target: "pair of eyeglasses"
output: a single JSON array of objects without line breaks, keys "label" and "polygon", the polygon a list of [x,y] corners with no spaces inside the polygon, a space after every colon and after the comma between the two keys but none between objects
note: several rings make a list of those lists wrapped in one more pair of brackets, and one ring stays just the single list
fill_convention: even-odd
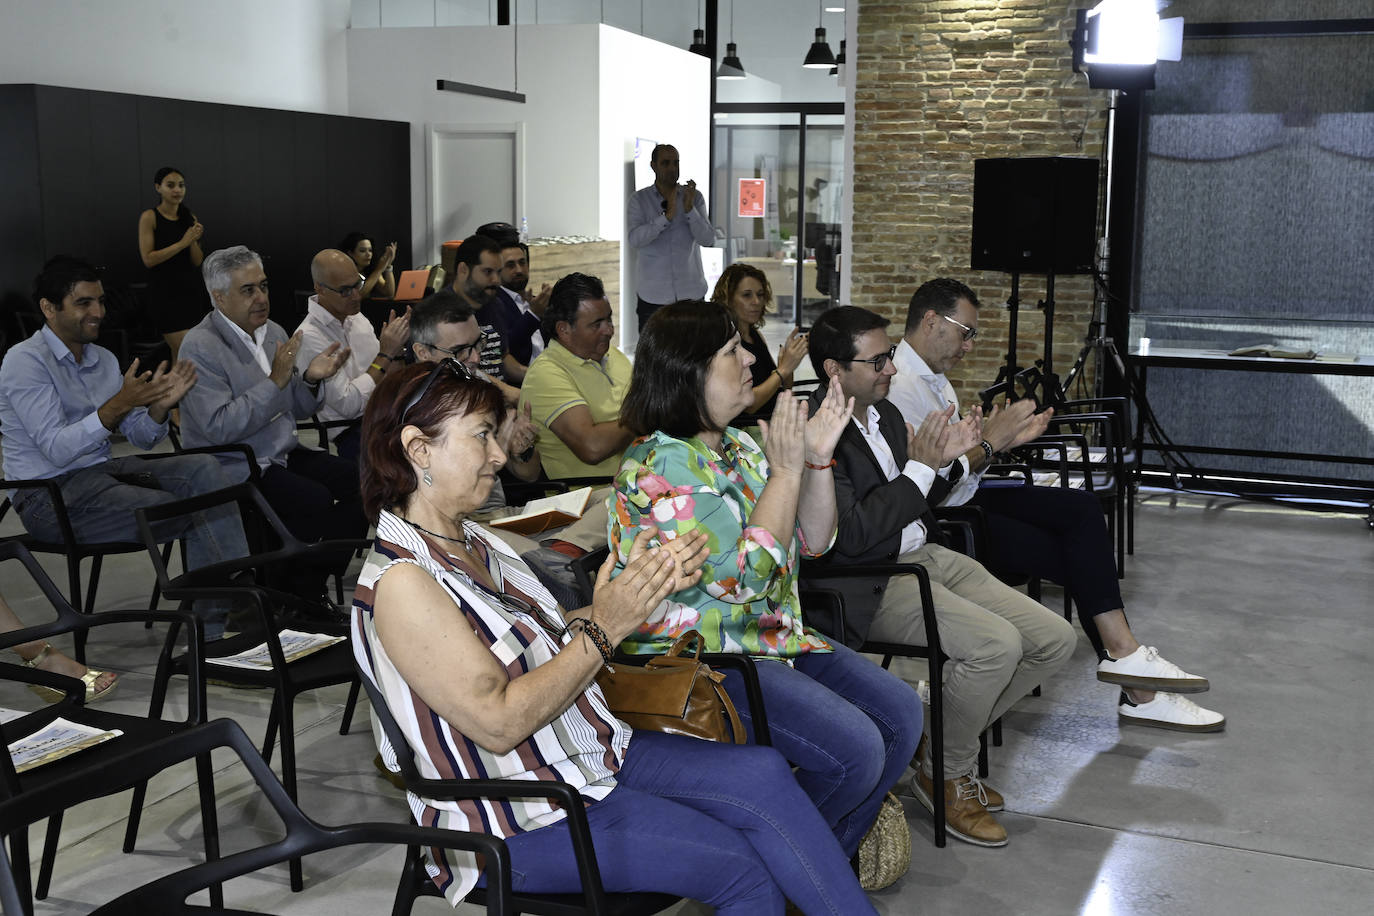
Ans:
[{"label": "pair of eyeglasses", "polygon": [[486,333],[480,333],[478,338],[471,344],[450,348],[446,348],[431,344],[427,345],[430,349],[446,354],[451,358],[456,359],[461,362],[465,359],[480,353],[488,339]]},{"label": "pair of eyeglasses", "polygon": [[880,354],[868,359],[859,359],[855,358],[838,360],[837,361],[853,363],[865,363],[871,365],[875,373],[883,370],[888,362],[895,357],[896,346],[892,346],[885,354]]},{"label": "pair of eyeglasses", "polygon": [[435,364],[423,383],[407,402],[402,412],[400,422],[403,427],[408,414],[426,395],[437,377],[445,370],[451,371],[460,378],[473,381],[474,377],[462,363],[452,358],[445,358]]},{"label": "pair of eyeglasses", "polygon": [[971,341],[977,337],[978,329],[967,326],[947,315],[940,316],[945,320],[953,324],[962,330],[962,340],[967,341]]},{"label": "pair of eyeglasses", "polygon": [[322,283],[317,284],[325,290],[326,289],[346,298],[360,293],[364,281],[360,280],[353,284],[339,287],[335,287]]}]

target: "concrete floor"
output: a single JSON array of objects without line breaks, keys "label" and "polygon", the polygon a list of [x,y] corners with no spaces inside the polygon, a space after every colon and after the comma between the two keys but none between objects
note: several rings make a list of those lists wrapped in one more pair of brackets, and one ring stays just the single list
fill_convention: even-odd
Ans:
[{"label": "concrete floor", "polygon": [[[1193,736],[1116,724],[1114,690],[1095,681],[1092,650],[1082,636],[1074,661],[1036,698],[1027,698],[1006,717],[1006,744],[992,753],[990,781],[1007,795],[1008,848],[982,849],[952,841],[943,851],[933,848],[929,816],[913,799],[905,799],[913,836],[913,866],[902,881],[873,897],[883,914],[1243,914],[1374,913],[1373,723],[1366,697],[1374,649],[1372,535],[1360,517],[1299,512],[1228,500],[1153,494],[1138,505],[1136,554],[1127,564],[1126,602],[1137,635],[1183,667],[1210,677],[1214,690],[1196,699],[1228,715],[1224,734]],[[198,858],[199,822],[191,768],[183,765],[154,782],[137,852],[119,852],[128,796],[88,803],[68,814],[52,895],[36,912],[70,914]],[[320,821],[399,820],[407,815],[401,795],[375,776],[365,706],[348,737],[336,734],[345,693],[341,687],[306,696],[297,705],[302,805]],[[366,848],[307,859],[305,892],[290,894],[284,866],[229,885],[230,904],[263,912],[341,916],[388,911],[399,867],[399,851]],[[120,628],[92,643],[91,659],[125,673],[112,707],[136,712],[154,663],[154,639],[140,628]],[[225,850],[271,838],[271,824],[239,767],[226,760],[217,778]],[[143,557],[109,562],[100,591],[101,608],[136,605],[146,598],[150,572]],[[256,741],[265,727],[267,697],[263,693],[210,687],[210,715],[235,717]],[[8,572],[3,590],[22,617],[35,622],[40,608]],[[433,899],[418,903],[416,913],[443,913],[448,907]],[[0,705],[22,705],[23,698],[4,693]],[[1046,590],[1046,604],[1061,607],[1058,591]],[[674,913],[707,912],[685,902]]]}]

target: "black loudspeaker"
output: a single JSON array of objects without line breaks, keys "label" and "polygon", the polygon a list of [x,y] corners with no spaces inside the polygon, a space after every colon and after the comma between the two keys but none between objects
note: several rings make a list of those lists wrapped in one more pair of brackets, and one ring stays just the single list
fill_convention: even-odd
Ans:
[{"label": "black loudspeaker", "polygon": [[977,270],[1060,275],[1092,273],[1094,260],[1098,187],[1098,160],[1073,157],[975,159],[971,268]]}]

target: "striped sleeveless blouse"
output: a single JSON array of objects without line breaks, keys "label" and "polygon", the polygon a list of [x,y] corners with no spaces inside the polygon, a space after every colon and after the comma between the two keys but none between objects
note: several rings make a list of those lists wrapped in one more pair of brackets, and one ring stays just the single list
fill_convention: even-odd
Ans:
[{"label": "striped sleeveless blouse", "polygon": [[[631,736],[630,728],[611,714],[598,685],[592,684],[560,715],[509,752],[499,755],[483,748],[445,722],[406,684],[386,653],[376,631],[372,603],[376,583],[394,563],[414,563],[429,572],[453,598],[456,613],[461,613],[513,679],[552,659],[562,645],[533,615],[510,608],[458,568],[457,561],[385,509],[378,520],[376,540],[359,576],[352,614],[353,646],[361,670],[377,685],[412,749],[420,775],[427,778],[564,780],[590,801],[604,798],[612,789]],[[490,833],[504,838],[558,822],[566,815],[547,799],[432,800],[408,793],[409,806],[419,825]],[[464,523],[474,555],[484,559],[491,578],[502,592],[543,608],[549,621],[562,625],[561,608],[508,544],[473,523]],[[428,873],[451,904],[456,906],[474,886],[480,873],[473,853],[428,849]],[[396,769],[395,753],[378,727],[373,728],[384,763]]]}]

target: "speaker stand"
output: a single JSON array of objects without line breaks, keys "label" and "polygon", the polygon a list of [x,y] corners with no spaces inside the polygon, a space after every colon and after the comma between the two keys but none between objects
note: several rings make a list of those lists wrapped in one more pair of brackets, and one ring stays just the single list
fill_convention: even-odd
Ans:
[{"label": "speaker stand", "polygon": [[1025,386],[1025,396],[1036,397],[1036,389],[1039,388],[1039,402],[1041,406],[1058,406],[1066,400],[1065,393],[1058,376],[1053,372],[1053,331],[1055,303],[1054,298],[1055,275],[1052,271],[1046,274],[1046,298],[1036,305],[1044,311],[1044,342],[1043,359],[1035,361],[1035,366],[1040,371],[1029,379],[1030,383]]},{"label": "speaker stand", "polygon": [[989,386],[979,392],[982,408],[985,416],[991,411],[993,400],[1000,394],[1011,400],[1016,400],[1016,385],[1018,372],[1017,361],[1018,314],[1019,310],[1019,272],[1012,272],[1010,294],[1006,304],[1009,310],[1008,323],[1008,347],[1004,364],[999,370],[995,381]]}]

